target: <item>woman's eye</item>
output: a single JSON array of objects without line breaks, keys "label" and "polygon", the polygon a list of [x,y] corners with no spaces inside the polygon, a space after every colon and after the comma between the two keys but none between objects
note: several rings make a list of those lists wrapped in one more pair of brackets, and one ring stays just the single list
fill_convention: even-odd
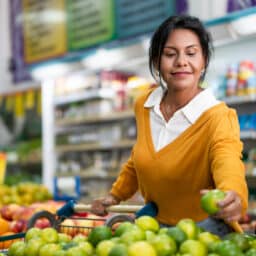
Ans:
[{"label": "woman's eye", "polygon": [[193,56],[197,53],[193,52],[190,52],[186,54],[189,56]]},{"label": "woman's eye", "polygon": [[175,56],[175,53],[165,53],[166,56],[171,57]]}]

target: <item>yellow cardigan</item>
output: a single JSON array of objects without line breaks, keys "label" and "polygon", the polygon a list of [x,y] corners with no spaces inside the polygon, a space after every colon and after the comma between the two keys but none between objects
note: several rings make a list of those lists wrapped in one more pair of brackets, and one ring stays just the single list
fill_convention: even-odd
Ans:
[{"label": "yellow cardigan", "polygon": [[[130,158],[123,166],[119,175],[116,181],[112,186],[111,193],[122,200],[127,200],[139,189],[146,202],[154,201],[158,207],[158,214],[157,219],[162,223],[174,225],[182,218],[191,218],[196,221],[201,221],[209,216],[200,208],[200,190],[218,188],[225,191],[230,190],[236,191],[242,199],[243,213],[246,211],[248,204],[248,194],[245,176],[244,166],[241,159],[242,144],[239,137],[239,126],[236,113],[233,109],[228,108],[225,103],[221,103],[211,108],[202,114],[196,122],[187,129],[177,138],[172,142],[160,150],[156,152],[153,144],[150,127],[150,109],[144,107],[144,103],[148,97],[152,90],[151,90],[138,98],[135,105],[135,112],[137,128],[137,141],[133,148]],[[240,227],[236,222],[232,224],[236,231],[241,231]]]}]

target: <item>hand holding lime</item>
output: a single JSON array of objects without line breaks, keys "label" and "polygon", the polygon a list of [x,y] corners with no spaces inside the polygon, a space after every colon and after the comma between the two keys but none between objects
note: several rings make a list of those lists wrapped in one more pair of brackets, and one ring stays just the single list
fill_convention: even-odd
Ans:
[{"label": "hand holding lime", "polygon": [[204,194],[201,198],[201,206],[204,211],[211,215],[216,214],[220,209],[218,205],[218,202],[224,199],[226,195],[226,193],[225,192],[218,189],[212,189],[214,190],[210,190]]}]

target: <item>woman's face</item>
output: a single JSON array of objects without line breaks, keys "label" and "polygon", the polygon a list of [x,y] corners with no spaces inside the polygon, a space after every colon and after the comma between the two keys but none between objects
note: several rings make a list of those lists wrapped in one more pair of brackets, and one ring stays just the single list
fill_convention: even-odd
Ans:
[{"label": "woman's face", "polygon": [[200,78],[205,66],[205,61],[199,39],[196,34],[192,31],[188,29],[175,29],[169,36],[165,44],[161,57],[161,64],[160,72],[164,80],[167,84],[169,90],[180,91],[189,88],[194,89],[198,86]]}]

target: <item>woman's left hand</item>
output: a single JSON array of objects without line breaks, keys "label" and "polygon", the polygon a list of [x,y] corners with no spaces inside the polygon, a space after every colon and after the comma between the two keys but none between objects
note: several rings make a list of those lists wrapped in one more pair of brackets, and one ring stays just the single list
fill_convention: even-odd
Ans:
[{"label": "woman's left hand", "polygon": [[238,194],[234,191],[227,191],[226,193],[226,197],[222,200],[218,202],[218,207],[219,205],[220,210],[216,215],[215,213],[214,217],[223,219],[228,222],[239,221],[242,215],[242,205],[241,200]]}]

